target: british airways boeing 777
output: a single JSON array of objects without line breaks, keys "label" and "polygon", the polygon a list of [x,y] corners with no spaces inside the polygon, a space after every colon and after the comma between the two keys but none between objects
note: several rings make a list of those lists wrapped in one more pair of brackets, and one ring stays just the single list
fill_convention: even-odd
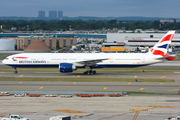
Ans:
[{"label": "british airways boeing 777", "polygon": [[170,31],[147,53],[25,53],[17,54],[9,56],[2,61],[3,64],[10,66],[14,69],[15,69],[15,74],[17,74],[18,73],[16,68],[20,67],[23,68],[33,68],[50,67],[54,67],[59,68],[59,71],[63,73],[70,72],[72,72],[80,68],[85,68],[87,71],[84,72],[84,74],[96,74],[95,68],[102,68],[109,67],[114,68],[137,67],[144,66],[157,63],[162,62],[166,60],[173,60],[174,56],[167,55],[167,52],[174,35],[175,31]]}]

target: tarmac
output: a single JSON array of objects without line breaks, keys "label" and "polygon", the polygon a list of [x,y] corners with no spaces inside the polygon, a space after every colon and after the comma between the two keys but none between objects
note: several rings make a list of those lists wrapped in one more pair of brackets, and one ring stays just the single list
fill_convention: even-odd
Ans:
[{"label": "tarmac", "polygon": [[18,114],[31,120],[48,120],[51,116],[63,115],[70,116],[74,119],[83,120],[153,120],[151,119],[158,120],[162,120],[171,116],[176,116],[180,114],[180,97],[175,95],[163,96],[158,96],[160,95],[154,96],[149,95],[147,96],[134,96],[112,97],[90,97],[86,98],[78,97],[67,98],[55,97],[43,97],[45,96],[37,97],[16,97],[12,96],[0,97],[0,115],[4,115],[7,116],[11,113]]},{"label": "tarmac", "polygon": [[[122,119],[127,120],[162,120],[171,116],[177,117],[176,116],[180,115],[180,99],[179,95],[127,95],[119,97],[111,97],[107,96],[101,97],[78,97],[74,96],[70,98],[52,97],[47,97],[43,96],[39,97],[28,97],[0,96],[0,115],[18,114],[31,120],[48,120],[50,117],[60,115],[70,115],[72,119],[83,120],[118,120]],[[95,75],[84,75],[81,73],[75,72],[68,74],[62,74],[58,72],[54,72],[50,73],[46,72],[22,72],[15,74],[12,72],[0,72],[0,77],[19,78],[47,77],[52,78],[116,78],[133,78],[138,80],[135,82],[80,82],[77,81],[71,82],[39,81],[0,81],[0,91],[15,91],[19,92],[24,91],[32,92],[34,94],[44,92],[51,92],[55,94],[61,94],[65,93],[72,94],[78,92],[91,92],[95,93],[99,91],[99,92],[106,93],[111,92],[113,93],[126,91],[147,92],[162,93],[167,94],[171,93],[176,94],[180,91],[180,76],[179,72],[169,73],[146,73],[146,71],[141,73],[98,73]],[[176,68],[180,67],[180,62],[166,62],[151,66],[153,67]],[[170,79],[174,79],[176,82],[144,82],[138,81],[139,78],[147,78]],[[0,67],[4,67],[1,63]]]},{"label": "tarmac", "polygon": [[[77,92],[78,90],[80,94],[81,93],[84,91],[93,92],[98,92],[96,91],[103,92],[110,92],[108,91],[115,92],[120,92],[127,91],[142,92],[155,93],[174,94],[178,94],[178,93],[180,90],[179,85],[180,87],[180,83],[178,82],[77,82],[79,81],[73,82],[67,82],[49,81],[0,81],[0,91],[44,91],[63,91],[65,95],[68,91],[68,94],[77,94],[76,90]],[[56,92],[52,94],[59,94],[59,92]],[[33,94],[32,92],[30,93]],[[39,94],[41,93],[36,93]]]}]

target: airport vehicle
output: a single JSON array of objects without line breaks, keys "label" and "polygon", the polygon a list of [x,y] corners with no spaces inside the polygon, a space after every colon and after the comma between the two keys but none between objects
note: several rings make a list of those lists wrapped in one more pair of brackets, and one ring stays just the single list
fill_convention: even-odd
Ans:
[{"label": "airport vehicle", "polygon": [[55,116],[48,119],[50,120],[71,120],[71,116],[65,116],[59,115],[61,116]]},{"label": "airport vehicle", "polygon": [[27,118],[21,117],[20,115],[12,114],[10,114],[8,118],[3,117],[1,118],[0,119],[1,120],[30,120]]},{"label": "airport vehicle", "polygon": [[22,94],[16,94],[13,96],[18,97],[22,97],[26,96],[26,94],[23,90],[21,93]]},{"label": "airport vehicle", "polygon": [[180,116],[176,116],[178,117],[171,117],[164,119],[167,120],[180,120]]},{"label": "airport vehicle", "polygon": [[174,35],[175,31],[170,31],[147,53],[25,53],[17,54],[9,56],[2,61],[3,64],[10,66],[14,69],[15,69],[15,74],[17,74],[18,73],[16,68],[20,67],[25,68],[30,68],[50,67],[54,67],[58,68],[59,66],[59,71],[63,73],[72,72],[80,68],[86,68],[87,71],[84,72],[84,74],[96,74],[96,71],[93,69],[100,68],[110,67],[113,68],[123,68],[128,67],[130,68],[135,67],[139,67],[157,63],[162,62],[166,60],[173,60],[175,56],[167,55],[168,50]]}]

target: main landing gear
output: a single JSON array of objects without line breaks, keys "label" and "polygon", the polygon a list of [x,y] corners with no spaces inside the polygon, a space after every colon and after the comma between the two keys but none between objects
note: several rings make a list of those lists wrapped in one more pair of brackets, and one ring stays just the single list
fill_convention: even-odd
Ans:
[{"label": "main landing gear", "polygon": [[85,75],[89,74],[89,75],[93,74],[97,74],[96,73],[95,69],[94,71],[90,70],[91,71],[85,71],[84,73]]},{"label": "main landing gear", "polygon": [[14,74],[17,74],[18,72],[16,68],[17,67],[12,67],[15,71],[14,70]]},{"label": "main landing gear", "polygon": [[96,71],[91,69],[89,66],[85,66],[85,67],[87,71],[84,72],[85,75],[90,74],[88,75],[95,74],[96,74]]}]

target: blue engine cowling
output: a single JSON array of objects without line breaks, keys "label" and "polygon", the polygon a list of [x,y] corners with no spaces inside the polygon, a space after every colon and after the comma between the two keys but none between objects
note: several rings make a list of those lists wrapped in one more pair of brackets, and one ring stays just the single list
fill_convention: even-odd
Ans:
[{"label": "blue engine cowling", "polygon": [[76,67],[71,63],[61,63],[60,62],[59,67],[60,72],[64,73],[69,72],[74,72],[72,71],[76,69]]}]

